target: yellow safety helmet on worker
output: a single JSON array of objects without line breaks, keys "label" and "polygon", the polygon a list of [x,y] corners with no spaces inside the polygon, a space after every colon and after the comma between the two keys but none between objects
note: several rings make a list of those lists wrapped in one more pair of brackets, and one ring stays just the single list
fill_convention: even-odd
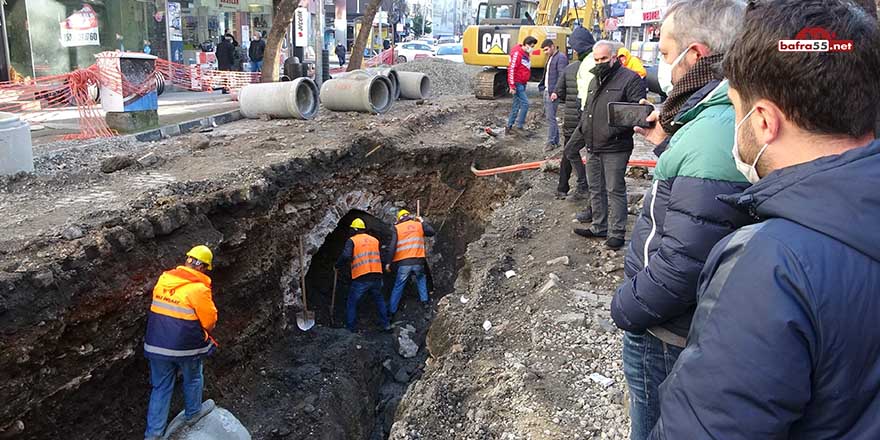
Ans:
[{"label": "yellow safety helmet on worker", "polygon": [[405,209],[401,209],[398,213],[397,215],[397,219],[398,221],[405,216],[411,215],[411,213]]},{"label": "yellow safety helmet on worker", "polygon": [[355,218],[350,225],[350,228],[358,230],[364,230],[366,229],[365,222],[361,219],[359,218]]},{"label": "yellow safety helmet on worker", "polygon": [[199,245],[192,248],[186,255],[206,265],[207,270],[212,270],[213,253],[207,246],[203,245]]}]

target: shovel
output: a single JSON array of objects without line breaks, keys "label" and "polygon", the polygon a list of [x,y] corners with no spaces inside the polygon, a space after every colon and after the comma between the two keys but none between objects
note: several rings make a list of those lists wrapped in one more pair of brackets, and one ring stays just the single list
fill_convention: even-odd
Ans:
[{"label": "shovel", "polygon": [[330,317],[331,325],[334,325],[335,306],[336,292],[337,288],[338,270],[334,268],[334,276],[332,293],[331,300],[331,306]]},{"label": "shovel", "polygon": [[306,270],[304,261],[305,255],[302,238],[299,244],[300,252],[301,274],[300,280],[301,284],[303,306],[303,310],[297,314],[297,324],[300,330],[307,331],[311,329],[315,324],[315,313],[308,310],[307,303],[306,280],[305,282]]}]

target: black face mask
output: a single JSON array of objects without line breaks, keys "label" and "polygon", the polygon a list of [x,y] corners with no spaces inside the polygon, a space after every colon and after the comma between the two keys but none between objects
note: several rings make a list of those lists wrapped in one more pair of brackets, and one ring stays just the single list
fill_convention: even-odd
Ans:
[{"label": "black face mask", "polygon": [[603,78],[608,75],[614,66],[613,61],[607,61],[609,62],[600,63],[596,64],[594,68],[590,71],[595,75],[601,78]]}]

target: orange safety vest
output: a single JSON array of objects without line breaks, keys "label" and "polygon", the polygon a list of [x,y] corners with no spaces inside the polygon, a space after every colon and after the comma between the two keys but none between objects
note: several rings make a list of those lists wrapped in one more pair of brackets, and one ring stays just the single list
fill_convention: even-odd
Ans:
[{"label": "orange safety vest", "polygon": [[367,274],[374,273],[382,274],[382,267],[379,249],[379,241],[375,238],[366,234],[357,234],[351,238],[354,244],[353,258],[351,265],[351,275],[353,280]]},{"label": "orange safety vest", "polygon": [[425,238],[423,227],[419,221],[409,220],[395,225],[397,233],[397,245],[393,259],[393,262],[414,258],[426,258]]}]

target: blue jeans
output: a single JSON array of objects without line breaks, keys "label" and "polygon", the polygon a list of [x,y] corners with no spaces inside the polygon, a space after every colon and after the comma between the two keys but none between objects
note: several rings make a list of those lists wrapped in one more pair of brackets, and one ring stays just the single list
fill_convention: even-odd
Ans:
[{"label": "blue jeans", "polygon": [[629,388],[631,429],[630,440],[646,440],[658,420],[660,415],[659,386],[665,380],[683,349],[666,343],[647,332],[641,335],[625,332],[623,343],[623,362],[624,374]]},{"label": "blue jeans", "polygon": [[410,274],[415,275],[416,283],[418,289],[420,301],[424,303],[428,302],[427,278],[424,265],[420,264],[418,265],[411,265],[399,266],[397,269],[397,274],[394,287],[391,295],[390,314],[396,313]]},{"label": "blue jeans", "polygon": [[177,369],[181,371],[183,378],[183,389],[185,409],[185,417],[189,419],[198,415],[201,409],[203,385],[203,364],[202,359],[197,359],[173,361],[154,359],[149,359],[151,378],[152,390],[148,407],[147,426],[144,437],[162,436],[165,430],[176,377]]},{"label": "blue jeans", "polygon": [[549,95],[552,93],[549,88],[544,91],[544,104],[545,112],[548,124],[548,144],[558,145],[560,141],[559,130],[557,119],[557,113],[558,101],[551,101]]},{"label": "blue jeans", "polygon": [[529,103],[526,93],[526,84],[516,84],[515,87],[516,93],[514,94],[512,107],[507,126],[512,127],[516,123],[516,128],[523,128],[526,117],[528,111]]},{"label": "blue jeans", "polygon": [[263,62],[262,60],[258,61],[251,61],[251,71],[256,73],[257,72],[261,72],[262,68]]},{"label": "blue jeans", "polygon": [[369,281],[359,281],[356,279],[352,281],[347,302],[346,326],[350,331],[354,331],[357,315],[357,305],[365,293],[369,292],[372,296],[376,304],[378,310],[380,322],[383,328],[390,326],[389,322],[385,300],[381,291],[383,284],[381,280]]}]

